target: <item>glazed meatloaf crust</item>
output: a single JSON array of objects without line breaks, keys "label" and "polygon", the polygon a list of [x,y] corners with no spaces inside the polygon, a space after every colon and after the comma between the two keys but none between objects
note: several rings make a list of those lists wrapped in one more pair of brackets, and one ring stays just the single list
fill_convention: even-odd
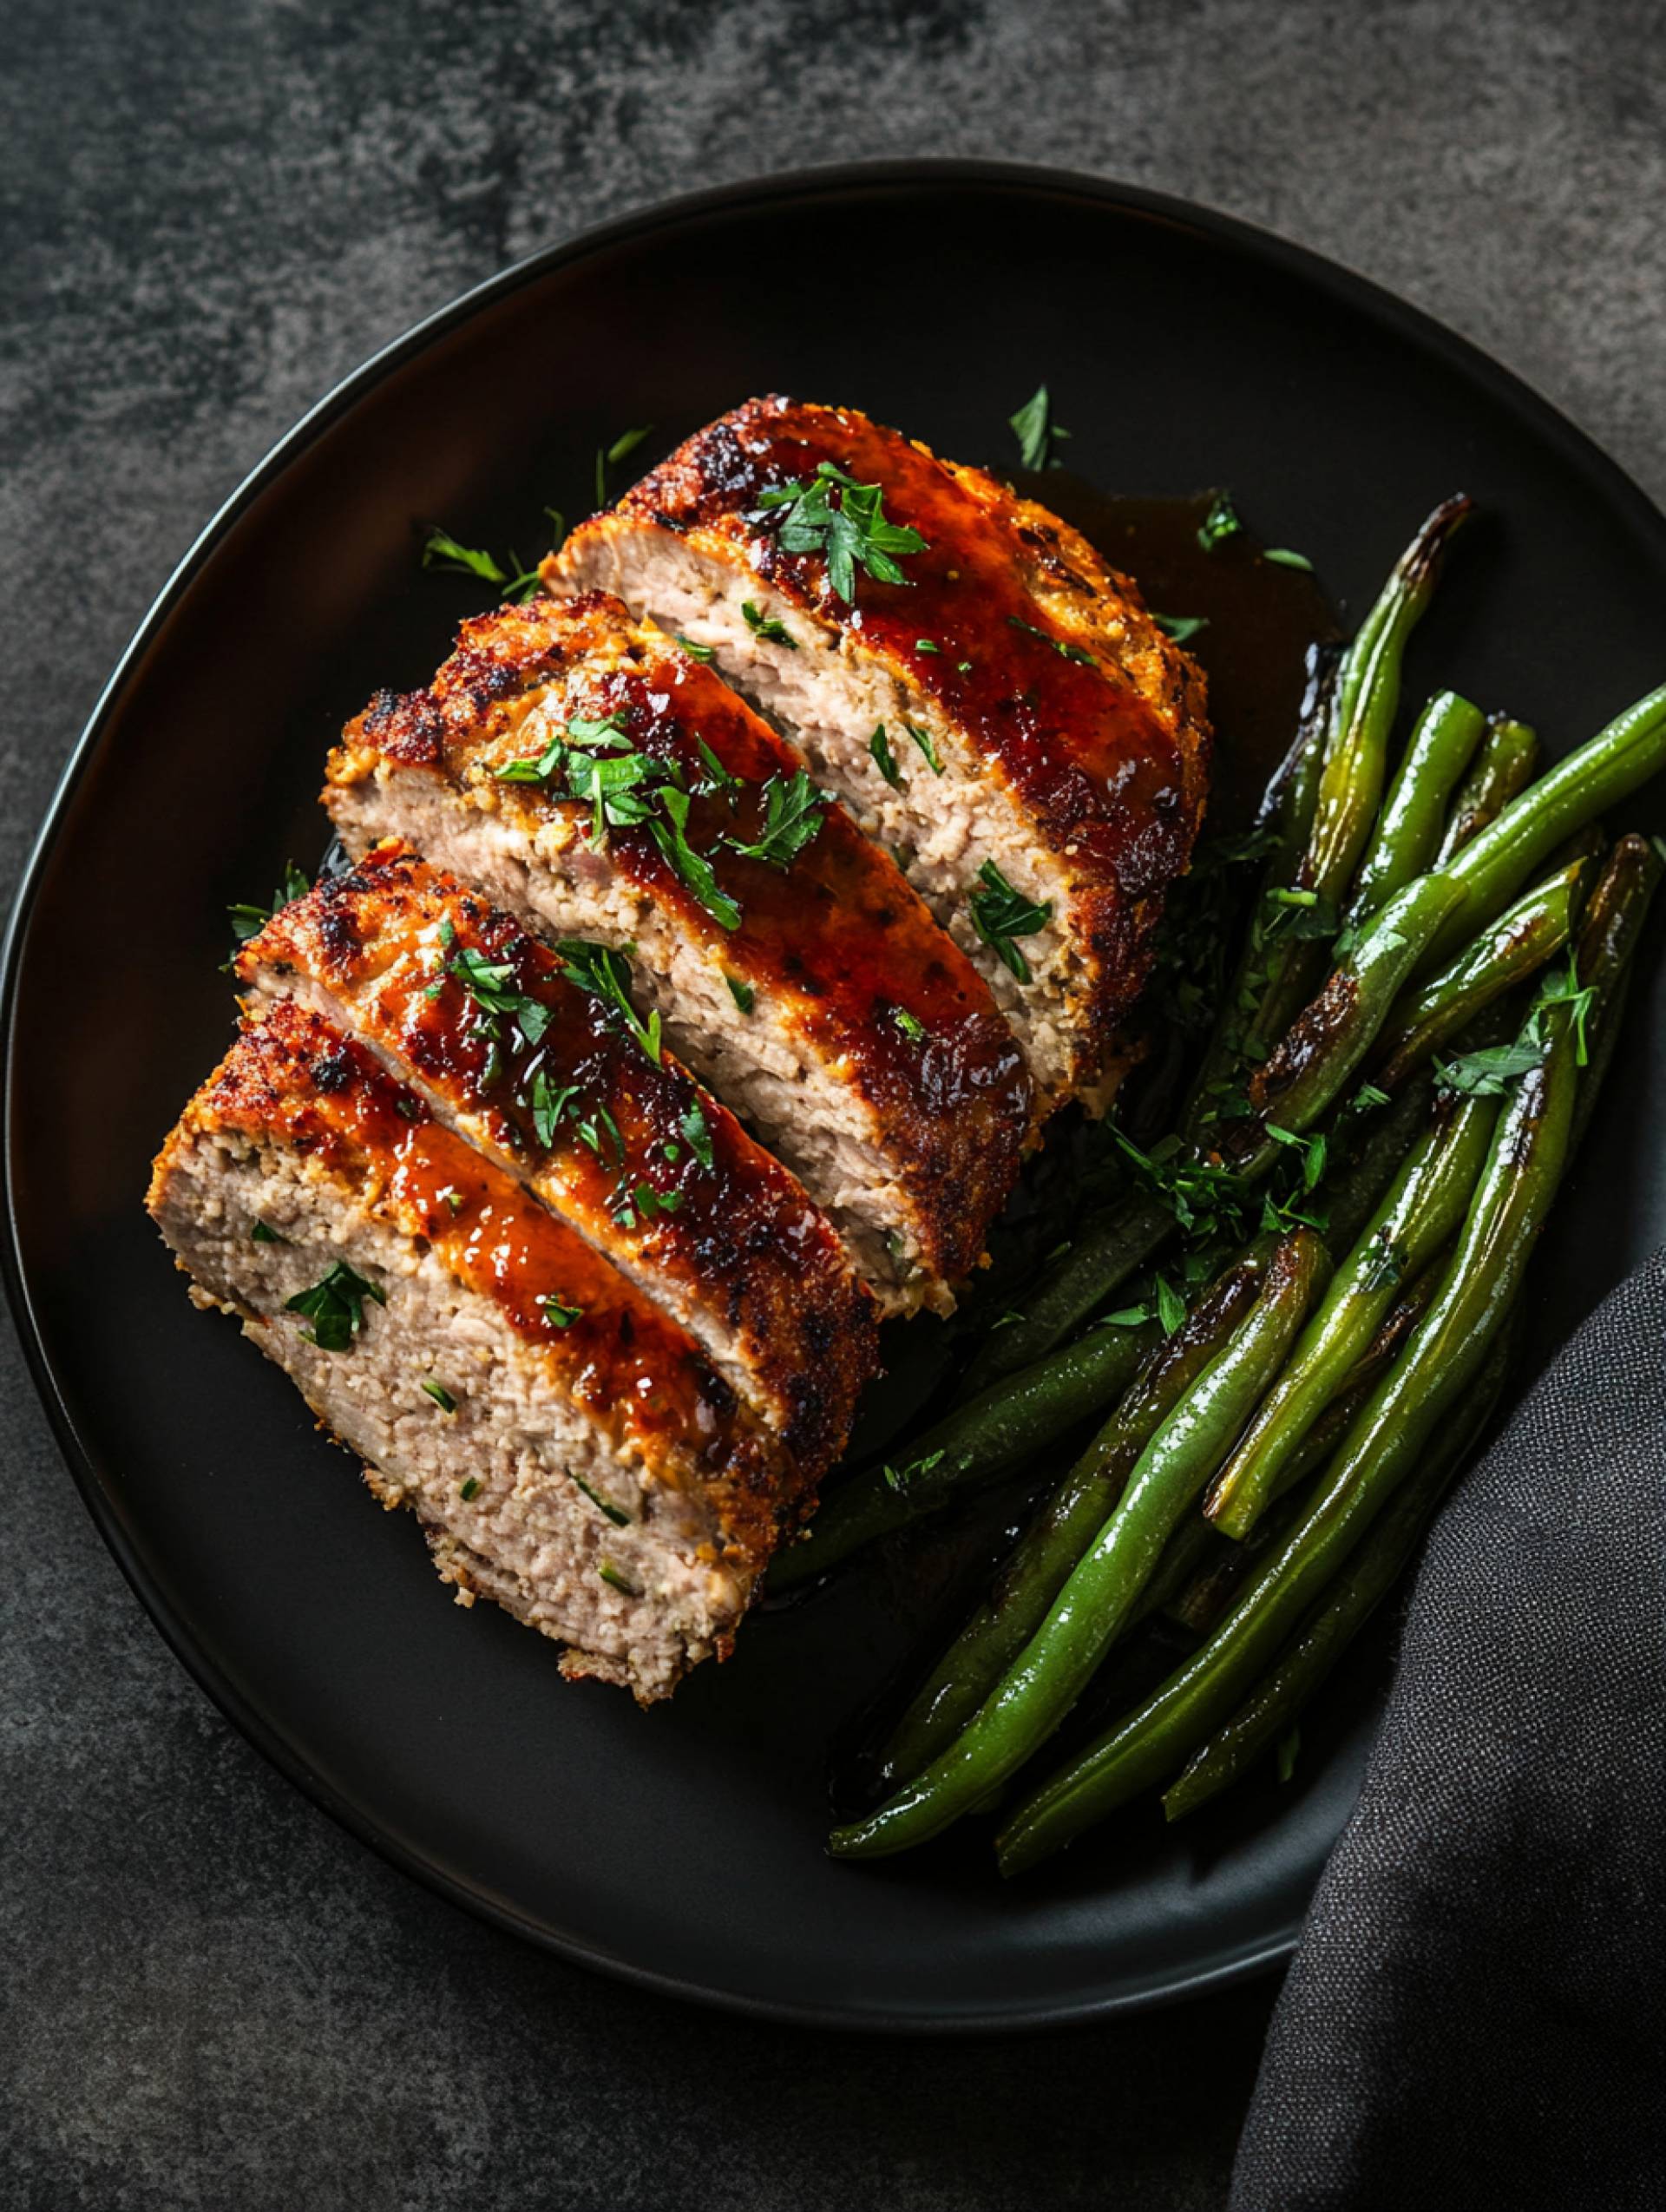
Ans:
[{"label": "glazed meatloaf crust", "polygon": [[543,568],[553,592],[607,590],[703,652],[776,722],[867,832],[895,851],[945,928],[981,968],[1020,1036],[1045,1106],[1074,1094],[1103,1106],[1118,1076],[1118,1032],[1146,976],[1165,887],[1186,868],[1204,808],[1209,746],[1202,674],[1148,614],[1134,586],[1058,518],[981,471],[950,463],[858,412],[772,397],[752,401],[699,431],[607,512],[581,525]]},{"label": "glazed meatloaf crust", "polygon": [[187,1110],[157,1160],[147,1203],[201,1303],[238,1314],[249,1337],[290,1374],[323,1422],[364,1460],[370,1487],[387,1505],[410,1505],[423,1526],[441,1574],[467,1602],[482,1593],[565,1645],[562,1670],[628,1684],[643,1703],[667,1695],[689,1665],[725,1649],[780,1533],[799,1520],[809,1491],[793,1457],[771,1441],[686,1331],[515,1181],[434,1119],[416,1095],[319,1015],[285,1001],[246,1031]]},{"label": "glazed meatloaf crust", "polygon": [[379,697],[348,728],[331,762],[325,800],[351,853],[399,836],[548,940],[587,939],[630,954],[640,1009],[662,1021],[666,1042],[764,1138],[831,1218],[888,1312],[952,1305],[952,1285],[979,1263],[988,1224],[1008,1194],[1032,1121],[1033,1097],[1021,1055],[974,965],[937,927],[888,856],[817,787],[795,754],[709,669],[661,633],[634,623],[619,601],[598,594],[502,608],[464,625],[457,651],[425,691]]},{"label": "glazed meatloaf crust", "polygon": [[832,1227],[792,1176],[602,992],[612,968],[592,955],[567,961],[407,847],[393,842],[281,910],[239,953],[236,970],[252,1007],[292,997],[357,1038],[459,1134],[530,1189],[699,1341],[713,1363],[817,1480],[843,1452],[860,1388],[876,1369],[876,1312]]}]

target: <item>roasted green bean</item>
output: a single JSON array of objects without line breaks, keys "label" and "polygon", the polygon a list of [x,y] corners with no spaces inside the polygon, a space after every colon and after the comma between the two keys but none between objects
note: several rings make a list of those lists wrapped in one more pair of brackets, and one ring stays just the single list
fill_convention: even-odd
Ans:
[{"label": "roasted green bean", "polygon": [[1124,1493],[1037,1632],[962,1734],[916,1777],[867,1817],[836,1829],[829,1843],[836,1856],[864,1858],[888,1854],[928,1839],[973,1808],[1021,1766],[1066,1713],[1097,1668],[1157,1564],[1166,1539],[1213,1473],[1281,1362],[1326,1267],[1322,1244],[1310,1231],[1301,1230],[1284,1240],[1269,1267],[1259,1298],[1232,1337],[1154,1434],[1131,1472]]},{"label": "roasted green bean", "polygon": [[1444,692],[1429,700],[1413,729],[1355,877],[1346,918],[1355,925],[1369,918],[1393,896],[1432,868],[1441,838],[1447,803],[1482,738],[1487,724],[1480,710],[1455,692]]},{"label": "roasted green bean", "polygon": [[1571,1011],[1566,1001],[1545,1008],[1534,1019],[1543,1057],[1520,1079],[1499,1117],[1489,1158],[1441,1290],[1402,1357],[1368,1404],[1322,1480],[1321,1493],[1216,1634],[1150,1698],[1046,1780],[1015,1808],[996,1840],[1001,1872],[1014,1875],[1058,1849],[1137,1793],[1168,1777],[1234,1711],[1304,1613],[1348,1559],[1478,1371],[1511,1303],[1553,1198],[1566,1152],[1577,1073]]}]

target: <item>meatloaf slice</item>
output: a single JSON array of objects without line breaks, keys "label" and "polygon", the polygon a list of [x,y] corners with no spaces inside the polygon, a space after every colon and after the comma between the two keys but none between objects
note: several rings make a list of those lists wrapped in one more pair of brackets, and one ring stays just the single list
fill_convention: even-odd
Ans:
[{"label": "meatloaf slice", "polygon": [[374,700],[331,757],[325,800],[351,853],[399,836],[548,940],[583,939],[634,955],[634,989],[674,1052],[753,1126],[828,1212],[887,1311],[952,1305],[951,1285],[979,1263],[987,1225],[1009,1191],[1031,1121],[1032,1093],[1020,1054],[975,967],[938,927],[889,859],[822,792],[781,739],[706,667],[609,598],[507,607],[464,625],[459,648],[427,691]]},{"label": "meatloaf slice", "polygon": [[831,1226],[797,1181],[662,1048],[652,1054],[612,1001],[568,980],[574,971],[512,920],[396,842],[281,910],[239,953],[236,971],[253,1006],[292,997],[354,1035],[421,1094],[432,1113],[528,1186],[691,1332],[725,1376],[817,1480],[843,1450],[859,1391],[876,1369],[876,1310]]},{"label": "meatloaf slice", "polygon": [[779,1533],[800,1520],[809,1491],[791,1456],[771,1443],[686,1332],[516,1183],[439,1123],[362,1047],[313,1013],[285,1001],[246,1031],[188,1107],[156,1162],[147,1204],[202,1303],[239,1315],[246,1334],[292,1377],[324,1424],[364,1461],[367,1482],[384,1503],[414,1508],[442,1574],[465,1603],[483,1593],[566,1646],[562,1670],[628,1684],[643,1703],[668,1695],[686,1667],[728,1644]]},{"label": "meatloaf slice", "polygon": [[584,523],[544,565],[546,584],[558,594],[605,588],[702,651],[774,719],[867,831],[896,852],[940,921],[981,967],[1022,1041],[1045,1105],[1074,1093],[1103,1106],[1118,1076],[1117,1034],[1145,977],[1165,887],[1185,870],[1204,804],[1209,745],[1202,674],[1148,614],[1134,586],[1055,515],[981,471],[953,464],[858,412],[771,397],[754,400],[699,431],[608,511]]}]

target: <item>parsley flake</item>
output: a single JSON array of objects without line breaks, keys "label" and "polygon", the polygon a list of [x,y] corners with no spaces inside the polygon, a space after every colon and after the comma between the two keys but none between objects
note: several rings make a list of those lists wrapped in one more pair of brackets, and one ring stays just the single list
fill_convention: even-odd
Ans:
[{"label": "parsley flake", "polygon": [[430,1397],[441,1411],[448,1414],[456,1414],[456,1401],[441,1382],[430,1376],[423,1378],[420,1386],[423,1392]]},{"label": "parsley flake", "polygon": [[682,1134],[701,1165],[709,1171],[714,1165],[714,1152],[710,1128],[699,1098],[694,1098],[682,1117],[679,1125]]},{"label": "parsley flake", "polygon": [[285,1302],[285,1309],[311,1318],[314,1327],[304,1333],[307,1341],[326,1351],[346,1350],[364,1326],[363,1302],[367,1298],[385,1307],[385,1292],[340,1260],[312,1287],[296,1294]]},{"label": "parsley flake", "polygon": [[869,751],[885,781],[894,789],[902,789],[902,778],[891,752],[884,725],[882,721],[876,725],[869,745]]},{"label": "parsley flake", "polygon": [[750,1014],[755,1003],[755,992],[751,985],[734,976],[725,974],[725,980],[736,1007],[743,1014]]},{"label": "parsley flake", "polygon": [[1202,549],[1208,553],[1230,537],[1241,533],[1243,526],[1236,512],[1230,492],[1217,490],[1204,522],[1197,531],[1197,541]]},{"label": "parsley flake", "polygon": [[926,550],[928,542],[917,529],[891,522],[883,514],[883,488],[878,483],[863,485],[830,461],[822,461],[810,482],[799,478],[761,494],[759,509],[775,515],[779,544],[788,553],[820,552],[825,555],[829,584],[836,595],[849,604],[854,601],[856,571],[858,567],[875,580],[897,585],[908,583],[896,559]]},{"label": "parsley flake", "polygon": [[1210,625],[1207,617],[1164,614],[1153,610],[1152,619],[1171,640],[1178,644],[1185,644]]},{"label": "parsley flake", "polygon": [[807,770],[799,769],[790,778],[773,773],[761,789],[765,818],[758,837],[748,843],[729,836],[724,841],[739,854],[784,871],[817,838],[830,798],[813,783]]},{"label": "parsley flake", "polygon": [[1031,968],[1014,940],[1040,932],[1052,917],[1053,903],[1036,903],[1024,898],[1007,881],[993,859],[984,863],[979,873],[983,889],[971,893],[968,907],[978,937],[991,947],[1019,982],[1027,984],[1032,979]]},{"label": "parsley flake", "polygon": [[1097,666],[1093,655],[1080,645],[1054,637],[1048,632],[1020,617],[1009,614],[1007,620],[1010,626],[1040,640],[1064,659],[1077,664],[1090,666]]},{"label": "parsley flake", "polygon": [[566,1303],[553,1293],[541,1301],[541,1308],[546,1321],[551,1327],[560,1329],[567,1329],[581,1317],[582,1308]]},{"label": "parsley flake", "polygon": [[742,614],[749,628],[761,640],[783,645],[790,649],[797,649],[797,642],[779,619],[764,616],[755,602],[749,600],[742,602]]},{"label": "parsley flake", "polygon": [[1021,467],[1038,471],[1059,465],[1053,450],[1057,441],[1067,439],[1072,433],[1053,423],[1048,387],[1044,382],[1026,402],[1009,418],[1009,423],[1019,441]]},{"label": "parsley flake", "polygon": [[245,942],[258,934],[283,907],[305,895],[312,887],[309,877],[292,861],[286,864],[283,882],[266,908],[253,903],[235,903],[226,909],[238,943]]},{"label": "parsley flake", "polygon": [[651,1060],[657,1066],[660,1061],[661,1019],[656,1009],[644,1023],[628,994],[632,972],[626,958],[618,950],[581,939],[560,940],[555,948],[562,961],[562,974],[572,984],[600,1000],[613,1013]]},{"label": "parsley flake", "polygon": [[945,765],[940,756],[935,742],[929,732],[915,725],[905,722],[904,726],[925,758],[934,774],[941,775],[945,772]]}]

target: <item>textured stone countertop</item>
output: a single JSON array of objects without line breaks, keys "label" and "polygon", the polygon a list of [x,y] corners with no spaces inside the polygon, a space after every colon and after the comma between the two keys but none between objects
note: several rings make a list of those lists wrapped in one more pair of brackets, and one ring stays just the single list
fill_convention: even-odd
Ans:
[{"label": "textured stone countertop", "polygon": [[[0,571],[10,703],[0,722],[0,869],[10,893],[61,765],[121,646],[195,529],[279,434],[340,375],[416,318],[512,259],[600,219],[695,185],[866,154],[981,154],[1070,165],[1183,194],[1256,220],[1368,272],[1488,347],[1569,411],[1658,498],[1666,495],[1662,325],[1666,284],[1666,23],[1658,6],[1588,0],[1428,0],[1389,10],[1251,0],[886,5],[882,0],[594,5],[249,0],[13,0],[0,79]],[[322,2212],[461,2205],[640,2212],[938,2212],[1218,2206],[1273,1990],[1269,1984],[1091,2031],[979,2045],[863,2043],[710,2017],[585,1975],[482,1927],[390,1870],[313,1808],[230,1730],[167,1651],[105,1552],[63,1471],[8,1329],[0,1346],[8,1553],[1,1588],[0,2207]]]}]

